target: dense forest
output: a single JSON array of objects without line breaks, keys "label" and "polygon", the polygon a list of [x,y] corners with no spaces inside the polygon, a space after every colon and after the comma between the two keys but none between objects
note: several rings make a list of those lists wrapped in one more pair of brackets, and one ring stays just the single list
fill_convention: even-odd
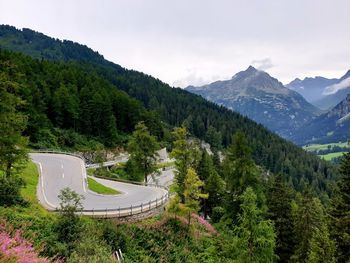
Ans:
[{"label": "dense forest", "polygon": [[[239,130],[243,131],[252,149],[252,155],[256,163],[273,173],[282,173],[290,183],[300,190],[307,184],[312,184],[317,192],[329,191],[329,182],[337,175],[328,163],[288,142],[247,118],[229,110],[209,102],[202,98],[177,88],[173,88],[157,79],[139,72],[125,69],[120,66],[104,60],[101,55],[82,45],[69,41],[62,41],[50,38],[40,33],[27,29],[19,30],[10,26],[0,26],[0,47],[13,50],[19,51],[37,58],[59,61],[68,61],[68,65],[61,62],[50,63],[46,61],[38,61],[23,57],[22,59],[47,67],[61,63],[61,67],[77,67],[71,72],[78,72],[83,76],[92,75],[104,82],[109,88],[105,95],[112,99],[109,93],[117,89],[125,91],[128,95],[136,99],[141,105],[147,109],[148,124],[152,133],[156,133],[159,138],[163,136],[165,140],[169,140],[169,134],[160,127],[160,122],[171,127],[185,125],[191,134],[210,143],[215,148],[225,147],[231,143],[232,134]],[[120,131],[130,131],[130,126],[134,125],[140,118],[133,121],[128,128],[124,121],[126,117],[116,111],[116,106],[114,106],[115,113],[120,115],[114,117]],[[71,123],[62,125],[52,111],[48,116],[53,124],[63,128],[74,128],[74,121],[70,119]],[[80,93],[78,86],[82,87],[84,83],[89,83],[69,73],[78,83],[68,83],[70,87]],[[80,123],[75,129],[81,133],[95,136],[100,134],[97,130],[91,132]],[[98,141],[110,142],[107,134],[100,135]],[[75,99],[71,99],[73,106],[79,99],[80,94]],[[124,140],[119,136],[114,138],[115,142]],[[137,106],[135,110],[128,108],[124,113],[130,110],[133,112],[137,111]],[[74,118],[81,119],[76,112]],[[51,86],[52,90],[56,90],[57,86]],[[108,120],[109,123],[114,122],[113,118]],[[98,99],[92,96],[93,101]]]}]

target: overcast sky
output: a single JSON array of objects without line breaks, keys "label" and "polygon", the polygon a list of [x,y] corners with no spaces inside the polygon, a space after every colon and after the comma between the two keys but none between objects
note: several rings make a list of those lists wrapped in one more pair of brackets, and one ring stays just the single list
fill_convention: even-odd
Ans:
[{"label": "overcast sky", "polygon": [[55,1],[47,0],[0,0],[0,23],[13,25],[20,28],[27,27],[56,38],[72,40],[87,45],[102,54],[108,59],[125,67],[142,71],[152,75],[172,85],[184,87],[188,85],[200,85],[220,79],[229,79],[237,72],[245,69],[251,64],[264,70],[285,83],[297,77],[321,75],[327,77],[341,77],[350,67],[350,0],[184,0],[59,0]]}]

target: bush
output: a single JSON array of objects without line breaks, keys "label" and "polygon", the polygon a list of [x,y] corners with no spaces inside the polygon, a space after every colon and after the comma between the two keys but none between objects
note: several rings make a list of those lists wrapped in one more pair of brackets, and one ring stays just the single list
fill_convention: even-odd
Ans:
[{"label": "bush", "polygon": [[85,235],[82,240],[79,241],[76,246],[73,253],[71,255],[67,260],[68,263],[83,263],[87,262],[92,263],[98,263],[102,262],[111,263],[115,261],[112,256],[112,252],[109,246],[102,241],[100,241],[97,237],[90,235]]},{"label": "bush", "polygon": [[126,164],[125,166],[125,170],[128,175],[128,179],[134,181],[140,181],[140,183],[144,179],[142,171],[140,171],[136,163],[129,159]]},{"label": "bush", "polygon": [[15,176],[13,176],[8,178],[6,177],[0,177],[0,206],[10,206],[19,204],[20,205],[27,205],[27,202],[22,198],[21,194],[21,190],[25,185],[25,184],[24,180],[19,177]]},{"label": "bush", "polygon": [[215,223],[219,222],[225,213],[225,209],[222,207],[214,207],[212,211],[211,218],[211,220],[214,224]]}]

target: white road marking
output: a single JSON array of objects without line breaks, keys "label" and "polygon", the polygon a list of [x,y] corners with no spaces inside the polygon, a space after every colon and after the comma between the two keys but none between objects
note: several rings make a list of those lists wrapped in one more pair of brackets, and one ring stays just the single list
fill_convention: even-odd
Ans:
[{"label": "white road marking", "polygon": [[62,177],[64,180],[64,173],[62,173]]},{"label": "white road marking", "polygon": [[87,181],[86,170],[84,166],[84,164],[82,161],[81,165],[81,169],[83,177],[82,183],[83,185],[83,189],[86,194],[87,191],[85,185],[85,184]]},{"label": "white road marking", "polygon": [[55,208],[55,206],[47,200],[47,198],[45,194],[44,187],[44,179],[42,165],[40,162],[33,161],[33,162],[38,164],[40,169],[40,173],[41,185],[41,189],[44,200],[47,204],[53,208]]}]

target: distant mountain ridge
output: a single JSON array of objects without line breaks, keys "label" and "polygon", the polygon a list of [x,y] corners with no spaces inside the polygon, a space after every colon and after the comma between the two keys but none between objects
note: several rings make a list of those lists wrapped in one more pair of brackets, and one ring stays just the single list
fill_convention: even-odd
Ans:
[{"label": "distant mountain ridge", "polygon": [[330,109],[345,99],[350,92],[350,69],[346,74],[339,79],[334,78],[330,79],[318,76],[313,78],[306,78],[302,80],[297,78],[285,86],[286,87],[299,93],[308,101],[317,107],[321,109],[326,110]]},{"label": "distant mountain ridge", "polygon": [[338,82],[338,79],[332,78],[334,79],[330,79],[319,76],[313,78],[307,77],[302,80],[298,78],[297,78],[288,84],[287,83],[286,87],[299,93],[309,102],[312,103],[319,100],[323,97],[322,94],[325,88],[334,84]]},{"label": "distant mountain ridge", "polygon": [[237,111],[246,116],[262,124],[271,130],[286,138],[292,136],[293,132],[309,121],[310,121],[320,113],[319,109],[309,103],[298,93],[284,87],[282,83],[277,80],[264,71],[260,71],[249,65],[247,69],[236,74],[229,80],[221,81],[217,81],[213,83],[199,87],[188,86],[186,90],[199,95],[207,99],[232,110]]},{"label": "distant mountain ridge", "polygon": [[[317,106],[324,109],[329,109],[333,107],[345,99],[350,92],[350,69],[346,74],[339,79],[336,83],[330,86],[326,87],[325,92],[326,94],[328,90],[328,95],[325,96],[319,100],[315,102],[315,105],[319,105]],[[337,92],[330,93],[330,92],[334,90]]]},{"label": "distant mountain ridge", "polygon": [[347,97],[327,113],[323,114],[306,125],[295,134],[291,139],[301,145],[312,143],[326,143],[343,141],[348,141],[350,137],[350,93]]}]

